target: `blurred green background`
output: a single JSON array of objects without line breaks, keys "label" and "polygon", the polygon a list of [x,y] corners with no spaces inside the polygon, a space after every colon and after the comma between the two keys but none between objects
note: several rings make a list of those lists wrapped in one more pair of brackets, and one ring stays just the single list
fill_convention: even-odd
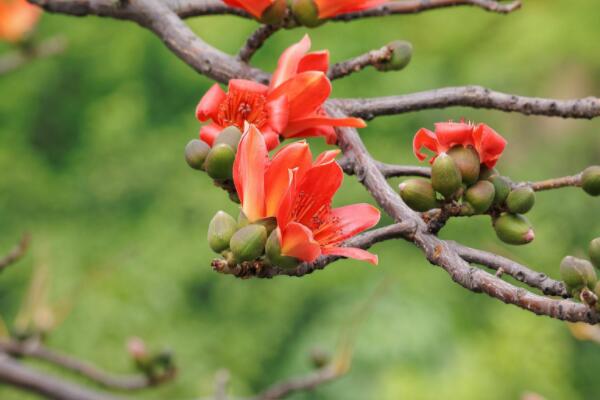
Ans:
[{"label": "blurred green background", "polygon": [[[148,399],[190,399],[212,393],[214,372],[222,368],[230,369],[234,394],[250,395],[283,378],[311,371],[308,354],[315,345],[332,351],[357,312],[376,292],[380,294],[358,331],[352,370],[343,379],[292,399],[516,399],[529,390],[551,399],[593,399],[599,392],[600,345],[574,340],[564,323],[535,315],[458,287],[441,268],[431,267],[411,244],[400,241],[376,245],[380,266],[344,260],[302,279],[281,277],[271,280],[240,280],[214,273],[209,266],[212,255],[206,243],[207,223],[219,208],[235,214],[236,207],[206,176],[187,167],[182,154],[185,143],[197,135],[199,125],[194,116],[195,105],[211,83],[173,56],[156,37],[132,23],[96,18],[78,18],[46,14],[42,19],[37,38],[64,35],[71,45],[65,54],[29,65],[15,73],[0,77],[0,254],[8,250],[25,230],[33,235],[32,249],[21,263],[2,274],[0,281],[0,315],[12,324],[35,265],[47,265],[52,274],[50,301],[71,306],[70,311],[49,337],[48,344],[116,372],[133,372],[124,347],[129,336],[141,336],[151,348],[173,348],[180,371],[176,382],[136,395]],[[334,83],[334,96],[351,97],[390,95],[454,85],[476,84],[525,95],[564,98],[600,95],[599,4],[593,0],[527,0],[522,10],[506,17],[466,6],[414,15],[329,24],[310,32],[314,49],[330,48],[333,62],[346,59],[400,38],[411,41],[415,49],[412,64],[403,72],[382,74],[370,69]],[[510,141],[498,168],[516,180],[531,180],[572,174],[591,164],[600,164],[600,121],[570,121],[481,110],[452,108],[377,119],[360,133],[373,155],[386,162],[415,163],[410,143],[415,130],[441,120],[464,118],[487,122]],[[487,218],[453,220],[441,235],[506,255],[558,278],[558,263],[565,254],[582,254],[589,240],[600,234],[600,202],[573,188],[541,194],[530,216],[538,234],[535,243],[518,249],[497,241]],[[234,54],[257,23],[232,17],[206,17],[187,21],[197,34],[212,44]],[[272,70],[281,51],[302,37],[303,29],[277,33],[255,59],[256,65]],[[360,185],[348,177],[335,203],[373,202]],[[0,386],[1,399],[29,399],[34,397]],[[321,140],[314,140],[315,152],[325,148]]]}]

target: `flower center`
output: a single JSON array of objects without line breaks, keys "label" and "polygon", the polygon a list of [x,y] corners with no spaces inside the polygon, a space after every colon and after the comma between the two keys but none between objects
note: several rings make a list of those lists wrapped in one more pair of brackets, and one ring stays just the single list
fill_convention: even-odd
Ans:
[{"label": "flower center", "polygon": [[222,126],[229,126],[234,125],[243,131],[245,122],[253,124],[260,129],[266,123],[267,119],[266,99],[264,95],[247,91],[237,90],[230,90],[225,99],[219,106],[218,114],[219,124]]},{"label": "flower center", "polygon": [[296,196],[291,215],[293,220],[304,225],[312,231],[314,237],[321,236],[317,239],[322,245],[329,244],[334,244],[338,243],[337,237],[341,236],[343,233],[339,226],[339,218],[335,217],[331,214],[331,206],[329,202],[324,199],[320,199],[301,190]]}]

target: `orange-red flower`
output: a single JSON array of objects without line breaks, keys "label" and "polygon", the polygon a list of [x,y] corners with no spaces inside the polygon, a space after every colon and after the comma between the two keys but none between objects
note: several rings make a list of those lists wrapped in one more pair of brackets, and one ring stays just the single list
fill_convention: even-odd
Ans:
[{"label": "orange-red flower", "polygon": [[477,125],[461,122],[444,122],[435,124],[435,133],[424,128],[420,129],[416,134],[413,141],[413,150],[416,157],[420,160],[426,159],[427,155],[422,152],[423,146],[436,154],[429,160],[433,162],[439,153],[445,152],[452,147],[458,145],[474,147],[478,153],[482,164],[485,164],[488,168],[493,168],[504,150],[506,144],[506,140],[491,128],[485,124],[481,123]]},{"label": "orange-red flower", "polygon": [[213,85],[200,101],[196,110],[196,116],[201,121],[211,121],[211,123],[202,127],[200,131],[200,138],[212,146],[215,138],[225,127],[234,125],[243,130],[245,123],[253,124],[264,134],[269,151],[277,146],[280,136],[286,138],[324,136],[330,144],[336,143],[336,135],[333,126],[365,127],[364,121],[356,118],[330,118],[321,107],[331,92],[331,84],[325,73],[328,68],[329,53],[325,51],[308,53],[311,44],[309,36],[305,36],[302,40],[285,50],[279,60],[278,66],[268,86],[246,80],[230,80],[227,94],[218,84]]},{"label": "orange-red flower", "polygon": [[[313,0],[318,12],[319,19],[330,18],[342,14],[353,12],[360,11],[379,6],[388,2],[388,0]],[[243,9],[258,19],[260,19],[267,8],[277,1],[275,0],[223,0],[227,5],[238,8]]]},{"label": "orange-red flower", "polygon": [[269,160],[265,140],[256,127],[248,126],[240,142],[234,165],[234,183],[242,205],[242,210],[251,222],[276,216],[282,255],[293,257],[310,263],[323,254],[337,255],[362,260],[377,264],[377,256],[358,248],[339,247],[343,241],[377,224],[381,215],[376,208],[367,204],[358,204],[332,209],[331,204],[334,195],[342,183],[343,173],[335,158],[339,151],[327,151],[318,156],[313,163],[309,145],[304,142],[297,142],[284,146]]},{"label": "orange-red flower", "polygon": [[35,6],[30,4],[25,0],[0,0],[0,40],[12,42],[17,42],[21,40],[33,29],[37,22],[41,13],[41,9]]}]

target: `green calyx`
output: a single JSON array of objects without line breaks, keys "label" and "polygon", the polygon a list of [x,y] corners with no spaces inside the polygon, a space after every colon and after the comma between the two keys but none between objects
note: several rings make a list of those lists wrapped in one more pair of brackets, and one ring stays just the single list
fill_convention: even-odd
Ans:
[{"label": "green calyx", "polygon": [[432,176],[431,180],[433,188],[440,193],[446,198],[450,198],[461,188],[462,182],[461,173],[453,159],[447,153],[441,153],[434,162],[432,168]]},{"label": "green calyx", "polygon": [[421,178],[416,178],[407,180],[400,184],[399,187],[400,194],[405,203],[413,210],[421,212],[427,211],[439,207],[435,192],[431,183],[429,180]]},{"label": "green calyx", "polygon": [[579,290],[585,287],[594,290],[596,285],[597,279],[596,271],[589,261],[571,256],[566,256],[561,262],[560,267],[560,271],[562,279],[571,291],[575,290]]},{"label": "green calyx", "polygon": [[475,214],[481,214],[486,212],[491,206],[494,200],[495,194],[495,189],[492,183],[484,180],[478,182],[474,185],[468,188],[465,193],[464,198],[471,206]]},{"label": "green calyx", "polygon": [[238,263],[246,261],[252,261],[263,255],[267,238],[267,230],[263,225],[257,224],[250,224],[234,233],[230,241],[230,248],[235,259]]},{"label": "green calyx", "polygon": [[271,265],[277,266],[284,269],[292,269],[297,267],[301,262],[301,261],[293,257],[285,256],[281,254],[281,244],[280,233],[277,229],[270,233],[265,246],[267,259]]},{"label": "green calyx", "polygon": [[410,62],[412,56],[413,50],[412,44],[410,42],[398,40],[386,45],[390,52],[390,58],[383,62],[375,64],[373,65],[377,70],[385,72],[390,71],[399,71],[405,68]]},{"label": "green calyx", "polygon": [[320,25],[325,22],[319,18],[319,13],[318,8],[316,4],[313,0],[292,0],[291,5],[291,10],[294,17],[297,22],[301,25],[308,27],[316,27]]},{"label": "green calyx", "polygon": [[191,168],[199,170],[204,170],[203,166],[208,154],[211,150],[209,145],[203,141],[198,139],[193,139],[186,145],[184,154],[186,162]]},{"label": "green calyx", "polygon": [[511,213],[519,213],[523,214],[526,213],[532,209],[535,203],[535,192],[529,187],[521,187],[511,191],[508,196],[506,200],[506,204]]},{"label": "green calyx", "polygon": [[235,152],[232,147],[224,143],[214,145],[208,154],[204,166],[209,176],[214,179],[221,180],[232,179],[232,171],[235,158]]},{"label": "green calyx", "polygon": [[468,185],[473,185],[479,179],[481,163],[477,151],[472,147],[455,146],[448,151],[448,155],[453,159],[461,174],[463,182]]},{"label": "green calyx", "polygon": [[236,153],[237,151],[238,145],[241,139],[242,133],[236,126],[229,126],[220,132],[217,136],[213,144],[213,147],[222,144],[226,144],[230,146]]},{"label": "green calyx", "polygon": [[499,175],[499,171],[494,168],[490,168],[484,165],[480,167],[480,177],[478,177],[482,180],[489,180],[491,177]]},{"label": "green calyx", "polygon": [[594,239],[590,242],[589,249],[589,256],[592,262],[595,266],[596,268],[600,269],[600,237]]},{"label": "green calyx", "polygon": [[268,7],[267,7],[261,16],[260,21],[262,24],[278,25],[282,23],[285,17],[287,10],[287,0],[276,0]]},{"label": "green calyx", "polygon": [[504,213],[494,221],[494,229],[499,239],[506,243],[514,245],[523,245],[529,243],[534,240],[535,235],[531,225],[527,218],[523,215],[517,214]]},{"label": "green calyx", "polygon": [[511,190],[510,181],[509,183],[508,179],[499,175],[493,175],[486,180],[490,181],[494,185],[495,193],[493,204],[497,205],[501,204],[505,202]]},{"label": "green calyx", "polygon": [[235,219],[228,214],[220,210],[212,219],[209,224],[208,233],[207,235],[210,248],[216,253],[220,253],[228,249],[230,241],[235,232],[236,232],[237,226]]},{"label": "green calyx", "polygon": [[592,196],[600,196],[600,166],[592,166],[585,169],[582,174],[582,187],[585,192]]}]

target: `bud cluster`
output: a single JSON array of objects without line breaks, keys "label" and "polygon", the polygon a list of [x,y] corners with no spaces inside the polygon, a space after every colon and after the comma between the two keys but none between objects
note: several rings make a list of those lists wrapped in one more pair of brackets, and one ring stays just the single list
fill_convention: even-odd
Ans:
[{"label": "bud cluster", "polygon": [[241,210],[237,220],[230,215],[220,210],[210,222],[207,235],[210,248],[216,253],[221,254],[226,260],[229,267],[247,263],[257,262],[264,265],[276,266],[282,268],[294,268],[300,263],[298,259],[281,255],[281,242],[275,218],[264,218],[251,224]]},{"label": "bud cluster", "polygon": [[535,192],[527,186],[513,188],[510,181],[499,174],[495,168],[489,168],[482,164],[477,151],[471,146],[457,145],[439,154],[433,163],[431,173],[431,179],[418,178],[405,181],[399,185],[401,197],[412,210],[423,212],[453,204],[459,216],[470,216],[486,214],[492,216],[493,226],[498,238],[506,243],[516,245],[527,244],[535,238],[531,224],[523,214],[531,210],[535,202]]},{"label": "bud cluster", "polygon": [[221,131],[217,136],[213,144],[212,148],[205,142],[199,139],[193,139],[185,146],[185,159],[189,166],[194,169],[204,171],[213,179],[216,185],[223,188],[229,192],[232,200],[239,203],[237,196],[233,187],[232,178],[232,173],[236,152],[242,135],[240,130],[234,126],[230,126]]},{"label": "bud cluster", "polygon": [[595,306],[600,312],[600,305],[597,300],[600,295],[600,284],[597,273],[600,268],[600,237],[592,240],[589,245],[588,254],[591,261],[584,259],[571,256],[567,256],[561,261],[560,268],[561,277],[565,284],[570,294],[575,298],[579,298],[591,306]]},{"label": "bud cluster", "polygon": [[584,170],[581,177],[582,187],[585,192],[592,196],[600,196],[600,166],[590,166]]}]

